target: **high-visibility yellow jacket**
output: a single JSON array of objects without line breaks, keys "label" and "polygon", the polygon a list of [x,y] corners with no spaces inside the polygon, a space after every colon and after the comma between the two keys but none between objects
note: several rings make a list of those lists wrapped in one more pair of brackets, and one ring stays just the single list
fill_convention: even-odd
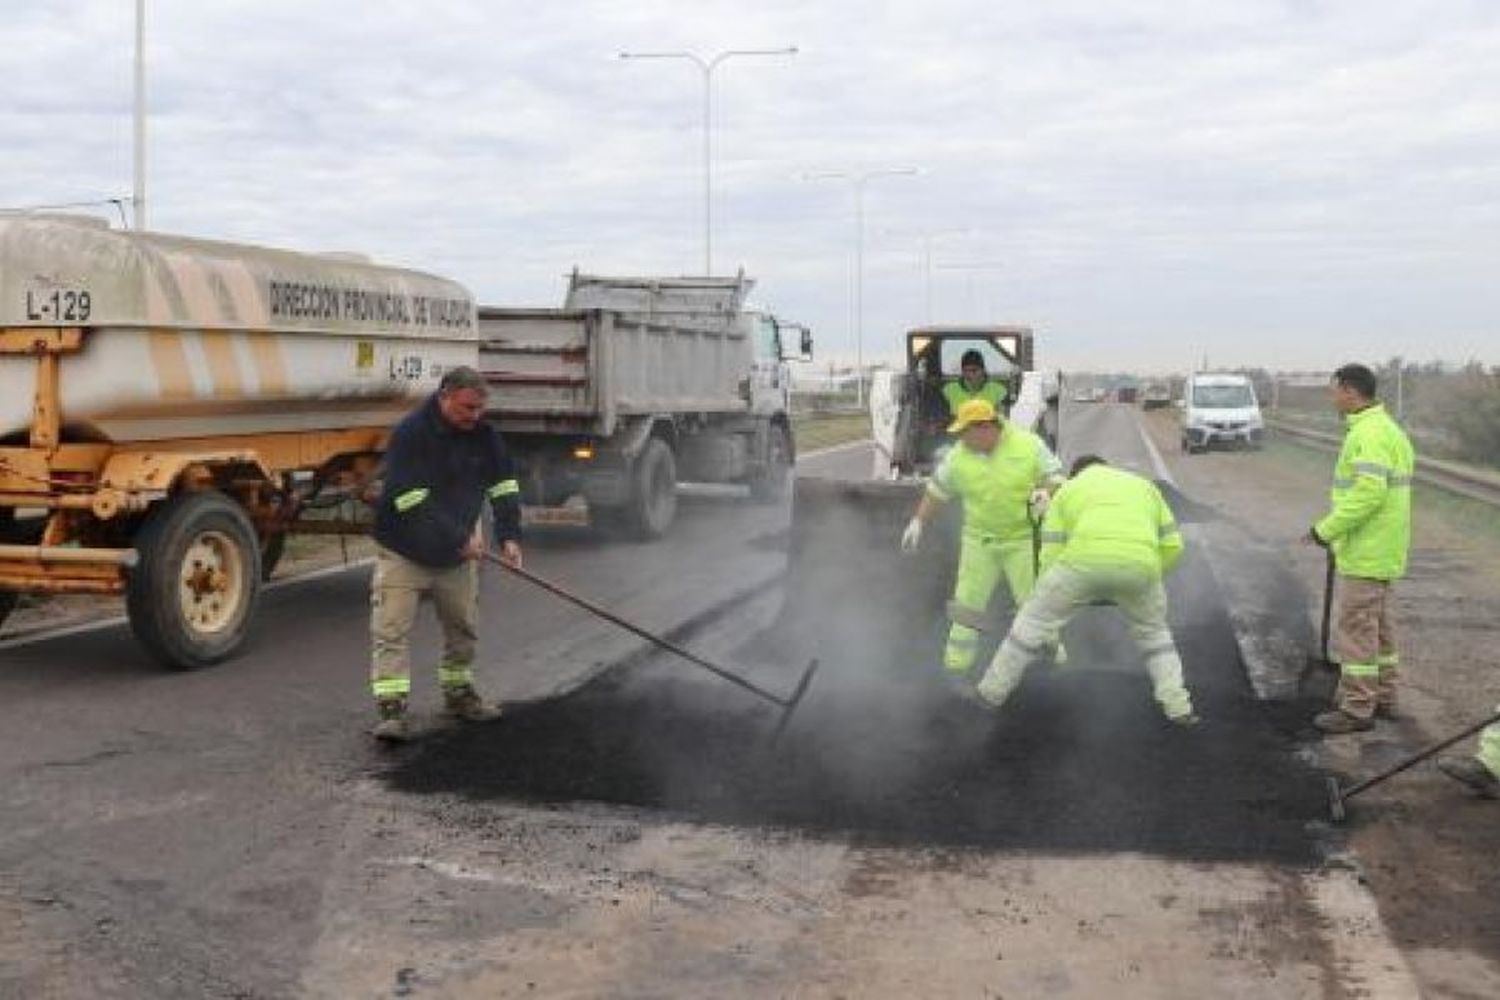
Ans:
[{"label": "high-visibility yellow jacket", "polygon": [[1332,509],[1313,527],[1319,537],[1331,546],[1338,571],[1345,576],[1382,580],[1398,579],[1405,573],[1411,530],[1411,484],[1415,458],[1410,439],[1380,403],[1346,416],[1346,433],[1335,468],[1330,496]]},{"label": "high-visibility yellow jacket", "polygon": [[946,453],[928,484],[927,491],[938,500],[961,499],[964,505],[963,532],[966,536],[1010,541],[1029,539],[1031,530],[1028,508],[1030,493],[1038,487],[1060,481],[1063,475],[1060,462],[1038,435],[1014,425],[1005,424],[995,449],[989,454],[981,454],[960,442]]},{"label": "high-visibility yellow jacket", "polygon": [[1078,567],[1140,567],[1160,576],[1171,570],[1182,554],[1184,544],[1173,514],[1155,485],[1142,477],[1105,465],[1092,465],[1065,483],[1054,495],[1042,525],[1041,569],[1043,573],[1055,563]]},{"label": "high-visibility yellow jacket", "polygon": [[1009,394],[1006,385],[1002,382],[988,379],[975,391],[970,391],[961,379],[944,383],[942,390],[943,395],[948,404],[951,415],[955,414],[963,403],[973,399],[983,399],[999,410]]}]

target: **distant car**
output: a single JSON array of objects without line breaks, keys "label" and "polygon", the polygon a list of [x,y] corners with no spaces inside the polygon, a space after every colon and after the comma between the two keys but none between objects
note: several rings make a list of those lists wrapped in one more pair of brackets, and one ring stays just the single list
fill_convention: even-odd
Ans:
[{"label": "distant car", "polygon": [[1263,439],[1264,425],[1251,381],[1243,375],[1227,374],[1197,374],[1189,377],[1185,390],[1182,436],[1182,451],[1189,453],[1205,451],[1217,444],[1260,448]]},{"label": "distant car", "polygon": [[1121,386],[1116,389],[1116,397],[1117,401],[1123,404],[1134,404],[1137,398],[1138,390],[1136,386]]},{"label": "distant car", "polygon": [[1144,409],[1151,409],[1167,407],[1171,402],[1170,390],[1166,386],[1160,385],[1149,385],[1144,390],[1141,397],[1141,403]]}]

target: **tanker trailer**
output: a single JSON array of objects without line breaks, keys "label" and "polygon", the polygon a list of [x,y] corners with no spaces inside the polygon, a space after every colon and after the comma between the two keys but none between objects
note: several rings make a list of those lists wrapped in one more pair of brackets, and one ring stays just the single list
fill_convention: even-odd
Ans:
[{"label": "tanker trailer", "polygon": [[146,232],[113,230],[95,219],[21,214],[0,220],[0,621],[22,593],[124,595],[131,629],[152,654],[171,667],[192,668],[224,660],[244,643],[265,569],[288,531],[359,529],[306,520],[302,512],[331,495],[358,496],[369,486],[391,426],[452,367],[478,361],[473,299],[461,285],[423,273],[375,265],[355,256],[307,254]]}]

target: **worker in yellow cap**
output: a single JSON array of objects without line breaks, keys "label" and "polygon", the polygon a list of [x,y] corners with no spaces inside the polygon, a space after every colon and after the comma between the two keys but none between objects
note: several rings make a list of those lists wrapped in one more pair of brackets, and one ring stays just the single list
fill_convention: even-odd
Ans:
[{"label": "worker in yellow cap", "polygon": [[1018,608],[1031,593],[1034,585],[1033,524],[1043,511],[1053,489],[1063,481],[1062,465],[1039,436],[1002,420],[992,402],[974,398],[961,404],[947,432],[957,436],[957,444],[944,455],[901,539],[902,551],[913,552],[919,547],[925,526],[943,505],[957,498],[964,504],[960,554],[953,600],[949,604],[950,629],[944,654],[944,666],[954,677],[967,678],[975,660],[987,607],[1002,575]]}]

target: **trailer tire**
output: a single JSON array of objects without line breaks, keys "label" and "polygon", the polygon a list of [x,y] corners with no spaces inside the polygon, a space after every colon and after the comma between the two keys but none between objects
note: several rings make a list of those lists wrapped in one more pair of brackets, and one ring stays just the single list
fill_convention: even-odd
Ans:
[{"label": "trailer tire", "polygon": [[771,426],[768,433],[766,464],[749,480],[749,487],[752,498],[761,503],[776,503],[786,498],[790,492],[792,476],[792,461],[793,447],[788,428],[779,423]]},{"label": "trailer tire", "polygon": [[[40,518],[36,524],[23,523],[16,518],[14,509],[9,508],[0,508],[0,543],[33,545],[40,544],[46,520]],[[21,596],[20,592],[0,590],[0,628],[17,606]]]},{"label": "trailer tire", "polygon": [[141,559],[130,574],[126,590],[127,615],[134,635],[154,656],[173,669],[194,669],[220,662],[236,652],[244,640],[259,597],[261,577],[261,547],[252,525],[241,506],[217,491],[177,494],[153,510],[134,542]]},{"label": "trailer tire", "polygon": [[677,503],[675,459],[670,447],[661,438],[652,438],[646,444],[633,466],[631,498],[627,511],[627,524],[634,535],[643,540],[658,539],[668,530],[675,517]]}]

